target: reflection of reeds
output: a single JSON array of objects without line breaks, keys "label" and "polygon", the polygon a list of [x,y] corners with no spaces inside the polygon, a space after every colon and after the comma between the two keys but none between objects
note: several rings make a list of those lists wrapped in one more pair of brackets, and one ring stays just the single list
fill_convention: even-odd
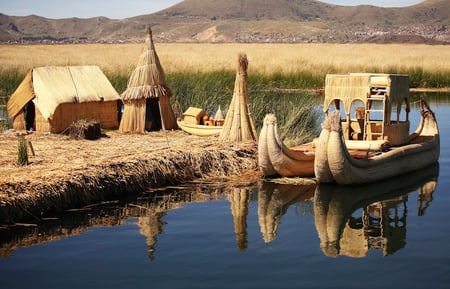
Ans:
[{"label": "reflection of reeds", "polygon": [[149,260],[153,260],[157,236],[163,232],[164,223],[161,219],[168,211],[177,209],[190,202],[204,202],[222,200],[225,191],[234,185],[222,182],[220,189],[215,185],[198,185],[152,190],[133,196],[128,196],[125,202],[117,200],[88,205],[79,209],[70,210],[57,217],[47,218],[37,223],[23,223],[8,227],[8,234],[0,234],[0,258],[13,256],[15,250],[19,248],[53,241],[63,238],[82,234],[90,228],[97,227],[122,226],[125,219],[138,218],[137,223],[140,232],[146,239]]}]

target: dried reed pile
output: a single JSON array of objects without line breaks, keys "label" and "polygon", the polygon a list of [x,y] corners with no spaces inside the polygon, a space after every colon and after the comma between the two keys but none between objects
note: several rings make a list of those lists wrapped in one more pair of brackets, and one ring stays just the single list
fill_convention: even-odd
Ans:
[{"label": "dried reed pile", "polygon": [[64,133],[70,136],[71,138],[76,139],[82,139],[95,140],[100,138],[101,136],[101,129],[100,124],[98,121],[90,120],[78,120],[70,125]]},{"label": "dried reed pile", "polygon": [[[30,164],[24,168],[16,165],[18,136],[10,132],[0,134],[0,176],[0,221],[11,222],[30,216],[38,219],[42,213],[51,210],[59,211],[105,200],[127,194],[141,192],[148,189],[183,183],[203,178],[236,175],[249,171],[257,171],[256,150],[255,144],[217,143],[217,138],[203,138],[187,135],[179,131],[154,132],[146,134],[121,134],[113,130],[97,141],[76,140],[60,135],[47,135],[36,133],[26,136],[27,140],[32,142],[35,152],[35,156],[30,157]],[[167,138],[171,144],[168,149]]]}]

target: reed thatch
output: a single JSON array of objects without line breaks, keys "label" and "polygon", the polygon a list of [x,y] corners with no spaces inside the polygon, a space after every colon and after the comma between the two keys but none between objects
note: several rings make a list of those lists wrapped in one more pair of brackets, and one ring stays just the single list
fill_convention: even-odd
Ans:
[{"label": "reed thatch", "polygon": [[391,118],[391,107],[395,105],[399,115],[401,106],[409,97],[409,78],[407,75],[391,74],[357,73],[351,73],[349,74],[330,74],[326,76],[325,91],[325,97],[323,109],[325,113],[333,101],[338,100],[342,101],[346,114],[350,114],[351,106],[355,100],[359,100],[366,104],[371,94],[371,88],[381,88],[386,89],[386,103],[385,118],[388,122]]},{"label": "reed thatch", "polygon": [[250,112],[249,107],[248,84],[248,76],[247,74],[248,62],[246,54],[240,53],[238,60],[238,66],[233,95],[224,123],[223,128],[219,136],[219,140],[226,141],[242,142],[251,141],[257,141],[258,137],[254,120]]},{"label": "reed thatch", "polygon": [[58,133],[63,131],[75,121],[82,119],[94,119],[100,122],[102,128],[118,128],[118,108],[117,104],[121,98],[98,66],[53,66],[34,68],[29,71],[22,82],[11,96],[7,105],[9,117],[13,120],[13,126],[16,130],[31,129],[37,131]]},{"label": "reed thatch", "polygon": [[[165,75],[154,46],[151,29],[148,27],[144,46],[135,69],[132,73],[128,82],[127,89],[123,92],[121,96],[124,103],[124,110],[120,124],[119,132],[136,132],[140,133],[146,130],[173,129],[177,128],[176,118],[170,103],[171,90],[167,87]],[[152,121],[151,127],[145,127],[147,121]],[[151,101],[153,99],[158,101]]]}]

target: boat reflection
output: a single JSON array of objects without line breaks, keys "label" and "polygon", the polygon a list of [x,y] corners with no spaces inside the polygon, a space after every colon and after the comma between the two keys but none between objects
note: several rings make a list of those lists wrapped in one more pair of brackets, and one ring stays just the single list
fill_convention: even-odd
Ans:
[{"label": "boat reflection", "polygon": [[320,241],[320,247],[324,254],[330,257],[345,256],[359,258],[367,256],[369,250],[382,250],[384,256],[392,254],[406,245],[407,202],[411,192],[418,191],[418,215],[422,216],[432,200],[432,195],[436,189],[439,172],[439,163],[419,171],[373,184],[352,187],[327,184],[319,184],[316,188],[314,199],[314,209],[315,225]]},{"label": "boat reflection", "polygon": [[259,186],[258,199],[258,219],[263,239],[267,243],[271,242],[275,240],[279,224],[282,217],[290,206],[313,198],[316,185],[316,183],[312,181],[301,185],[289,184],[281,184],[270,181],[262,181]]}]

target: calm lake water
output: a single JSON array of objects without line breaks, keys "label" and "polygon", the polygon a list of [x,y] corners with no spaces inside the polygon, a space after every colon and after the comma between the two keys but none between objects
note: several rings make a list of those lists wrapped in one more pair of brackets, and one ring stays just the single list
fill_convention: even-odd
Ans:
[{"label": "calm lake water", "polygon": [[[393,288],[398,289],[449,288],[450,280],[450,198],[450,94],[427,94],[426,98],[437,116],[441,134],[441,154],[439,164],[395,180],[386,180],[376,185],[367,185],[350,188],[329,185],[325,186],[305,185],[301,186],[261,183],[253,187],[233,187],[207,186],[173,188],[163,192],[143,194],[107,204],[90,206],[84,210],[72,211],[56,219],[49,219],[37,227],[20,227],[13,229],[0,229],[0,283],[2,288],[197,288]],[[412,129],[417,126],[417,105],[412,105]]]}]

